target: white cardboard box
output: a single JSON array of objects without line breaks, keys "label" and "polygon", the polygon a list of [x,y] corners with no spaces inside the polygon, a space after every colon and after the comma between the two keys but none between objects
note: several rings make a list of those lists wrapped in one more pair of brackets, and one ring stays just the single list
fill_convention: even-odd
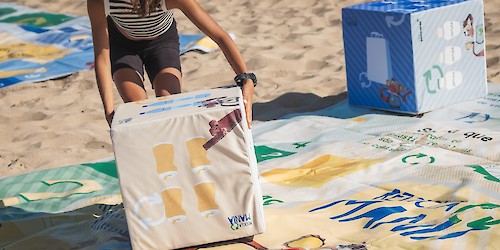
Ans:
[{"label": "white cardboard box", "polygon": [[117,109],[112,125],[111,133],[121,188],[132,245],[134,249],[170,249],[241,238],[262,233],[265,229],[262,198],[251,131],[248,129],[240,88],[223,88],[184,93],[167,97],[151,99],[139,102],[122,104]]}]

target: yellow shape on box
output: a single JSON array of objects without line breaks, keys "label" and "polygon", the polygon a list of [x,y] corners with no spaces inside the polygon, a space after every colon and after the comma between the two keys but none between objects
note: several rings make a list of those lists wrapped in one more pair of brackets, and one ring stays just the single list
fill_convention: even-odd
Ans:
[{"label": "yellow shape on box", "polygon": [[310,187],[319,188],[333,179],[339,177],[347,175],[357,171],[362,170],[382,161],[384,159],[351,159],[327,154],[316,158],[313,160],[297,168],[288,168],[274,169],[261,174],[266,180],[277,185],[299,187]]},{"label": "yellow shape on box", "polygon": [[173,187],[165,189],[160,193],[162,198],[165,210],[165,216],[170,223],[174,224],[177,222],[185,221],[186,217],[186,213],[182,206],[182,190],[177,187]]},{"label": "yellow shape on box", "polygon": [[202,171],[207,170],[210,166],[211,163],[207,157],[207,151],[203,146],[207,141],[207,139],[202,137],[196,137],[191,139],[186,142],[186,146],[189,153],[190,160],[190,164],[193,172],[195,173],[199,173]]},{"label": "yellow shape on box", "polygon": [[156,164],[156,170],[162,180],[165,180],[176,175],[177,173],[177,168],[173,162],[174,158],[174,146],[172,143],[164,142],[154,146],[152,151],[155,158]]},{"label": "yellow shape on box", "polygon": [[216,188],[214,182],[205,182],[195,185],[194,188],[198,202],[198,208],[202,216],[206,218],[213,216],[219,213],[219,208],[216,202]]}]

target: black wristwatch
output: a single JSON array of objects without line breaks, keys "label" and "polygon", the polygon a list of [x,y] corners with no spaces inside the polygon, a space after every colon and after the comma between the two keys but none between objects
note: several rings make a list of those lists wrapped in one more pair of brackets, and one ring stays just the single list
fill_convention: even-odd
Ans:
[{"label": "black wristwatch", "polygon": [[257,84],[257,79],[254,73],[244,73],[237,75],[234,79],[234,80],[239,87],[243,87],[244,82],[248,79],[250,79],[253,81],[254,85],[254,88]]}]

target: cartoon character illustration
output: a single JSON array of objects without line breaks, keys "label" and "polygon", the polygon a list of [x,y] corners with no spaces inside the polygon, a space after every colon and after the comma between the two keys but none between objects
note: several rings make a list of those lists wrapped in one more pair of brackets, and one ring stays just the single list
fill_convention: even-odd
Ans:
[{"label": "cartoon character illustration", "polygon": [[470,13],[463,22],[463,29],[466,40],[466,49],[468,50],[472,50],[473,54],[476,56],[484,56],[484,48],[480,48],[483,46],[477,46],[484,43],[484,29],[482,25],[478,25],[474,28],[474,22],[473,17]]},{"label": "cartoon character illustration", "polygon": [[214,108],[212,107],[221,106],[236,106],[240,105],[238,103],[239,98],[237,97],[220,97],[218,98],[213,98],[205,100],[202,103],[199,107]]},{"label": "cartoon character illustration", "polygon": [[239,109],[235,109],[230,113],[225,116],[221,119],[217,121],[218,120],[211,120],[209,123],[210,127],[209,132],[214,137],[204,144],[203,147],[207,150],[213,146],[223,138],[228,133],[232,131],[232,130],[242,119],[241,111]]},{"label": "cartoon character illustration", "polygon": [[390,105],[391,107],[396,108],[400,108],[402,103],[406,103],[406,96],[410,94],[412,90],[406,89],[405,91],[405,87],[395,79],[389,79],[391,80],[386,80],[386,86],[381,87],[379,93],[380,96],[382,100]]}]

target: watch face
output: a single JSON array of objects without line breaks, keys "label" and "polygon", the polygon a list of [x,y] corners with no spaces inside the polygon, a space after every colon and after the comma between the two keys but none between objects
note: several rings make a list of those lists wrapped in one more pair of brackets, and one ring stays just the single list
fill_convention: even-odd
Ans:
[{"label": "watch face", "polygon": [[257,81],[256,77],[254,73],[243,73],[238,75],[234,78],[234,79],[237,85],[241,87],[243,86],[244,81],[248,79],[252,79],[255,87],[257,83]]}]

